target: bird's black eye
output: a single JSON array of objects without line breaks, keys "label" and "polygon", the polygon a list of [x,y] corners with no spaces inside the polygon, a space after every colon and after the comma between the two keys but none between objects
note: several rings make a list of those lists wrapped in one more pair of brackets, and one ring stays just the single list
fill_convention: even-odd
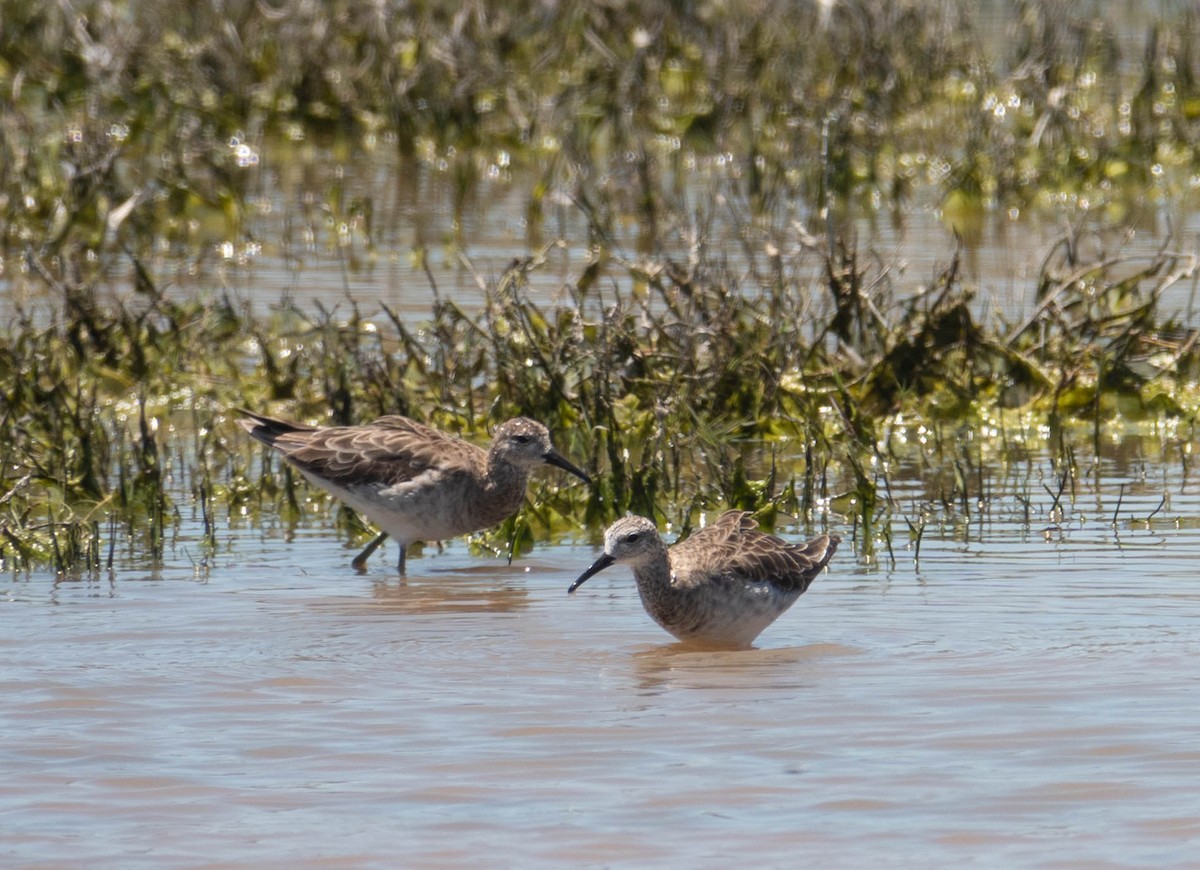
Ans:
[{"label": "bird's black eye", "polygon": [[518,434],[513,436],[513,441],[519,444],[526,444],[530,442],[530,436],[522,434]]},{"label": "bird's black eye", "polygon": [[639,537],[639,533],[635,532],[634,533],[630,533],[625,536],[625,541],[628,543],[633,543],[637,541]]}]

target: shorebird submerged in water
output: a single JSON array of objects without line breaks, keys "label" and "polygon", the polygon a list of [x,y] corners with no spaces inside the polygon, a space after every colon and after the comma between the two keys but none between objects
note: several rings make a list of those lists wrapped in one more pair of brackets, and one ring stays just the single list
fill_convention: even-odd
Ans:
[{"label": "shorebird submerged in water", "polygon": [[399,572],[405,574],[406,548],[412,543],[450,538],[494,526],[517,512],[523,501],[530,472],[541,464],[561,468],[589,483],[591,478],[553,449],[548,430],[538,422],[518,416],[497,427],[490,449],[485,449],[401,416],[384,416],[364,425],[323,427],[300,424],[243,411],[245,418],[238,421],[253,437],[279,451],[304,477],[374,522],[383,531],[351,563],[362,571],[368,558],[389,534],[400,545]]},{"label": "shorebird submerged in water", "polygon": [[644,609],[658,624],[681,641],[707,646],[745,648],[800,597],[831,559],[841,539],[823,534],[805,544],[795,545],[757,530],[757,523],[747,511],[728,511],[702,530],[668,549],[651,520],[634,515],[616,521],[605,532],[604,554],[568,588],[570,594],[591,577],[613,564],[627,564],[632,568]]}]

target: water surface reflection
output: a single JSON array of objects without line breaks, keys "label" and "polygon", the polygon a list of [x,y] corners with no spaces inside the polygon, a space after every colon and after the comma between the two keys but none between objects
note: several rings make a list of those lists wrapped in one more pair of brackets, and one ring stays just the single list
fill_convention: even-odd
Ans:
[{"label": "water surface reflection", "polygon": [[[589,597],[566,596],[566,586],[595,555],[587,546],[543,546],[513,563],[472,555],[461,541],[414,559],[402,584],[383,560],[365,578],[352,572],[332,530],[302,527],[291,541],[255,532],[238,536],[203,575],[181,549],[152,574],[127,565],[112,578],[56,582],[50,577],[5,578],[0,593],[0,719],[9,738],[0,749],[5,856],[11,864],[42,867],[285,864],[289,866],[474,866],[482,855],[533,865],[759,864],[893,865],[1069,866],[1186,864],[1200,840],[1197,641],[1200,504],[1191,485],[1165,462],[1151,484],[1128,486],[1115,528],[1116,486],[1084,482],[1052,535],[1037,503],[1030,523],[1012,495],[1022,480],[993,488],[997,504],[970,526],[931,524],[923,541],[919,569],[902,548],[894,567],[861,563],[850,545],[798,603],[745,652],[697,651],[678,644],[645,617],[630,576],[616,570],[594,579]],[[921,490],[917,481],[896,480],[895,498]],[[1146,522],[1165,488],[1170,506]]]}]

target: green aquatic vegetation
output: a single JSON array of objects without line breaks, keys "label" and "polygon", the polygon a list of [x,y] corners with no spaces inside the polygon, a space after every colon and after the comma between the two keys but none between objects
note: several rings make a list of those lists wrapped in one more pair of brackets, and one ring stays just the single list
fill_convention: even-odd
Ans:
[{"label": "green aquatic vegetation", "polygon": [[[418,2],[398,14],[347,0],[277,10],[249,0],[206,6],[85,1],[69,4],[4,3],[0,43],[0,210],[0,248],[10,280],[22,273],[11,265],[30,249],[44,259],[130,250],[146,263],[166,250],[201,266],[216,246],[254,244],[254,214],[294,166],[390,158],[436,169],[454,180],[456,215],[464,212],[483,176],[520,169],[530,181],[526,207],[532,240],[544,235],[546,194],[561,187],[617,221],[631,216],[648,251],[675,225],[677,196],[698,176],[723,179],[758,214],[785,219],[823,209],[894,209],[915,199],[942,201],[947,221],[967,236],[989,209],[1104,208],[1119,214],[1144,199],[1159,202],[1186,196],[1195,184],[1200,97],[1195,51],[1200,19],[1193,8],[1169,9],[1149,23],[1139,57],[1107,18],[1049,0],[1029,0],[998,12],[956,2],[845,2],[829,4],[766,0],[695,4],[647,3]],[[323,204],[371,238],[372,202],[344,198],[334,185]]]},{"label": "green aquatic vegetation", "polygon": [[[846,253],[839,262],[791,263],[764,284],[700,253],[684,264],[664,255],[612,261],[628,271],[630,290],[575,290],[562,305],[546,306],[528,298],[528,281],[547,261],[539,255],[518,262],[483,287],[486,303],[480,317],[435,298],[429,321],[417,329],[385,309],[369,318],[355,305],[309,313],[288,305],[257,315],[222,300],[177,302],[147,286],[137,304],[105,302],[98,288],[43,275],[63,301],[48,324],[20,316],[4,330],[3,502],[2,557],[21,568],[49,562],[62,570],[92,568],[111,558],[114,536],[153,559],[161,557],[183,510],[199,511],[207,557],[220,551],[218,529],[232,518],[272,514],[290,522],[329,506],[270,455],[238,438],[228,423],[238,407],[264,408],[326,423],[350,422],[388,413],[413,413],[449,430],[484,437],[487,426],[518,412],[536,416],[552,428],[561,448],[595,476],[592,489],[538,479],[528,509],[498,531],[475,537],[482,547],[519,552],[542,535],[601,528],[614,516],[631,511],[661,516],[683,529],[716,505],[757,509],[768,522],[780,510],[821,525],[831,510],[845,514],[865,557],[880,543],[891,553],[888,469],[901,433],[897,415],[921,422],[949,470],[942,507],[972,515],[982,460],[952,449],[976,421],[1011,406],[1052,428],[1091,426],[1095,444],[1112,419],[1195,418],[1195,404],[1179,373],[1197,370],[1196,334],[1157,313],[1163,289],[1194,274],[1194,261],[1166,251],[1144,263],[1109,253],[1089,263],[1077,252],[1043,267],[1041,306],[1019,325],[979,318],[954,262],[924,291],[899,293],[888,278]],[[344,513],[348,534],[366,534]]]},{"label": "green aquatic vegetation", "polygon": [[[814,528],[840,513],[865,558],[894,553],[889,469],[910,458],[912,426],[934,447],[917,454],[935,494],[909,523],[915,540],[936,516],[975,517],[985,501],[982,451],[961,447],[970,432],[987,429],[1006,463],[1022,449],[1014,433],[1038,424],[1060,433],[1083,426],[1096,456],[1114,420],[1196,420],[1196,329],[1160,310],[1163,290],[1196,277],[1194,255],[1167,249],[1137,261],[1110,244],[1088,253],[1073,229],[1040,270],[1035,310],[1017,324],[983,312],[956,259],[924,285],[911,286],[839,234],[844,219],[921,200],[941,202],[944,219],[968,240],[988,211],[1063,207],[1119,219],[1140,203],[1180,202],[1195,185],[1200,98],[1195,10],[1177,10],[1150,26],[1134,62],[1110,22],[1047,1],[1017,3],[1012,38],[991,40],[968,3],[743,1],[732,3],[414,3],[401,15],[347,0],[277,9],[249,0],[204,7],[84,1],[72,4],[5,3],[0,11],[0,271],[11,315],[0,334],[0,559],[16,568],[99,569],[125,550],[160,559],[184,516],[196,516],[206,540],[199,561],[219,557],[224,526],[278,516],[285,525],[331,510],[328,501],[230,429],[229,418],[242,405],[335,424],[401,412],[482,440],[490,424],[519,412],[542,419],[597,481],[591,489],[538,480],[527,510],[476,544],[517,553],[545,535],[596,531],[627,510],[690,527],[717,505],[793,514]],[[336,251],[349,276],[378,257],[375,199],[348,191],[335,171],[306,184],[312,168],[354,162],[442,172],[452,185],[456,227],[441,243],[470,270],[458,229],[484,176],[522,170],[529,245],[499,276],[477,275],[479,310],[442,298],[431,270],[428,319],[352,301],[251,312],[211,289],[215,267],[265,243],[292,254],[310,245]],[[589,259],[565,277],[553,305],[528,292],[560,247],[587,241]],[[549,202],[568,198],[585,238],[563,239],[548,225]],[[288,208],[282,239],[263,238],[258,213]],[[347,535],[367,534],[348,512],[337,513]],[[727,238],[742,246],[737,259],[720,252]]]}]

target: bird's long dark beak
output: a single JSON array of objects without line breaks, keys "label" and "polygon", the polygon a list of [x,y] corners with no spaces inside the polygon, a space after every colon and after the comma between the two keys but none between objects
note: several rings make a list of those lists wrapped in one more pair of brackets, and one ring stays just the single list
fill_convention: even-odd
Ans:
[{"label": "bird's long dark beak", "polygon": [[591,484],[591,480],[588,475],[570,462],[555,450],[552,449],[544,454],[542,458],[545,463],[567,471],[578,477],[586,483]]},{"label": "bird's long dark beak", "polygon": [[615,563],[614,557],[606,553],[598,558],[581,576],[572,583],[568,590],[568,594],[572,593],[580,586],[590,578],[601,571]]}]

